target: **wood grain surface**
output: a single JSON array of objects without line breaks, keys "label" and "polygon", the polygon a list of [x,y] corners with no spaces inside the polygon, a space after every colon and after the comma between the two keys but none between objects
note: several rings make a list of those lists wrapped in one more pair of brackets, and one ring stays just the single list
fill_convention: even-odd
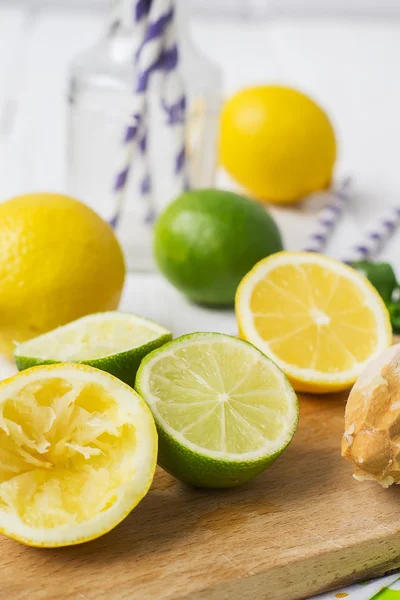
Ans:
[{"label": "wood grain surface", "polygon": [[372,482],[358,483],[351,476],[351,465],[340,457],[340,443],[343,426],[345,394],[322,398],[301,397],[301,416],[299,429],[290,447],[271,469],[249,484],[237,489],[217,492],[203,491],[186,487],[159,469],[150,493],[127,519],[111,533],[86,545],[54,550],[32,549],[4,537],[0,538],[0,598],[15,600],[64,599],[73,600],[288,600],[302,598],[365,578],[384,574],[400,566],[400,486],[385,490]]}]

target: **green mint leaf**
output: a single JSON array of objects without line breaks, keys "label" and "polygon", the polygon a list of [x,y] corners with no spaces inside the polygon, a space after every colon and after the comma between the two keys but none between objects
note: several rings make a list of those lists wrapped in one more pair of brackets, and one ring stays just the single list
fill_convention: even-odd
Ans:
[{"label": "green mint leaf", "polygon": [[388,305],[388,308],[390,316],[392,326],[394,334],[395,333],[400,333],[400,303],[398,300],[397,302],[393,302]]},{"label": "green mint leaf", "polygon": [[[389,263],[377,263],[369,261],[358,261],[350,263],[352,267],[362,273],[372,284],[377,290],[388,307],[392,304],[392,299],[393,293],[397,285],[396,277],[392,267]],[[398,317],[400,322],[400,304],[399,302],[398,309],[393,309],[397,316],[397,310],[399,310],[399,317],[396,316],[396,323]]]}]

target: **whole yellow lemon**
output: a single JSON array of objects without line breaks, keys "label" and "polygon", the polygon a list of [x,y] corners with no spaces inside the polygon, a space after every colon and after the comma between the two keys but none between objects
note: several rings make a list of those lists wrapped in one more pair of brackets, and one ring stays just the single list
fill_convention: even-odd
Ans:
[{"label": "whole yellow lemon", "polygon": [[276,203],[289,203],[294,202],[314,191],[326,188],[330,183],[336,158],[336,143],[334,129],[327,115],[316,103],[303,93],[287,87],[275,86],[260,86],[242,90],[227,101],[222,111],[220,126],[220,161],[229,174],[255,198]]},{"label": "whole yellow lemon", "polygon": [[46,193],[21,196],[0,204],[0,352],[10,356],[16,343],[24,341],[89,313],[112,310],[118,306],[124,282],[125,268],[123,257],[119,244],[111,228],[93,211],[83,204],[66,196]]}]

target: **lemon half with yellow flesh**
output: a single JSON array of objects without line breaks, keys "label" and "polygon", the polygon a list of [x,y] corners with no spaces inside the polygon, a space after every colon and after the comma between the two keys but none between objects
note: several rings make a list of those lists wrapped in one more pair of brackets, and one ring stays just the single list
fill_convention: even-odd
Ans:
[{"label": "lemon half with yellow flesh", "polygon": [[30,546],[45,547],[67,546],[92,540],[108,532],[127,516],[146,494],[154,476],[157,454],[157,434],[151,413],[139,395],[128,386],[109,374],[85,365],[69,364],[57,364],[29,369],[0,383],[0,530],[6,535]]},{"label": "lemon half with yellow flesh", "polygon": [[379,294],[364,276],[341,262],[318,254],[302,252],[281,252],[262,260],[247,274],[238,287],[235,306],[239,330],[242,337],[252,343],[279,365],[288,377],[296,391],[323,393],[347,389],[354,383],[368,362],[391,344],[392,331],[388,312]]}]

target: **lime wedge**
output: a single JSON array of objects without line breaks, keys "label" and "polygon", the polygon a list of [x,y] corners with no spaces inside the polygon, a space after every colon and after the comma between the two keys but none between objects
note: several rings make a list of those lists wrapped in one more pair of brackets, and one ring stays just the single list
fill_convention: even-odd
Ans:
[{"label": "lime wedge", "polygon": [[159,452],[158,461],[161,467],[180,480],[199,487],[222,488],[241,484],[267,469],[285,449],[294,435],[298,421],[298,403],[297,398],[287,378],[275,364],[252,345],[236,338],[216,333],[194,333],[179,338],[154,351],[144,359],[137,373],[135,388],[148,404],[154,416],[159,434]]},{"label": "lime wedge", "polygon": [[173,338],[172,334],[165,328],[146,319],[131,314],[119,312],[105,312],[87,316],[28,341],[17,346],[14,352],[14,357],[17,367],[20,371],[37,365],[70,362],[87,364],[107,372],[117,377],[124,382],[133,386],[137,370],[144,356]]}]

